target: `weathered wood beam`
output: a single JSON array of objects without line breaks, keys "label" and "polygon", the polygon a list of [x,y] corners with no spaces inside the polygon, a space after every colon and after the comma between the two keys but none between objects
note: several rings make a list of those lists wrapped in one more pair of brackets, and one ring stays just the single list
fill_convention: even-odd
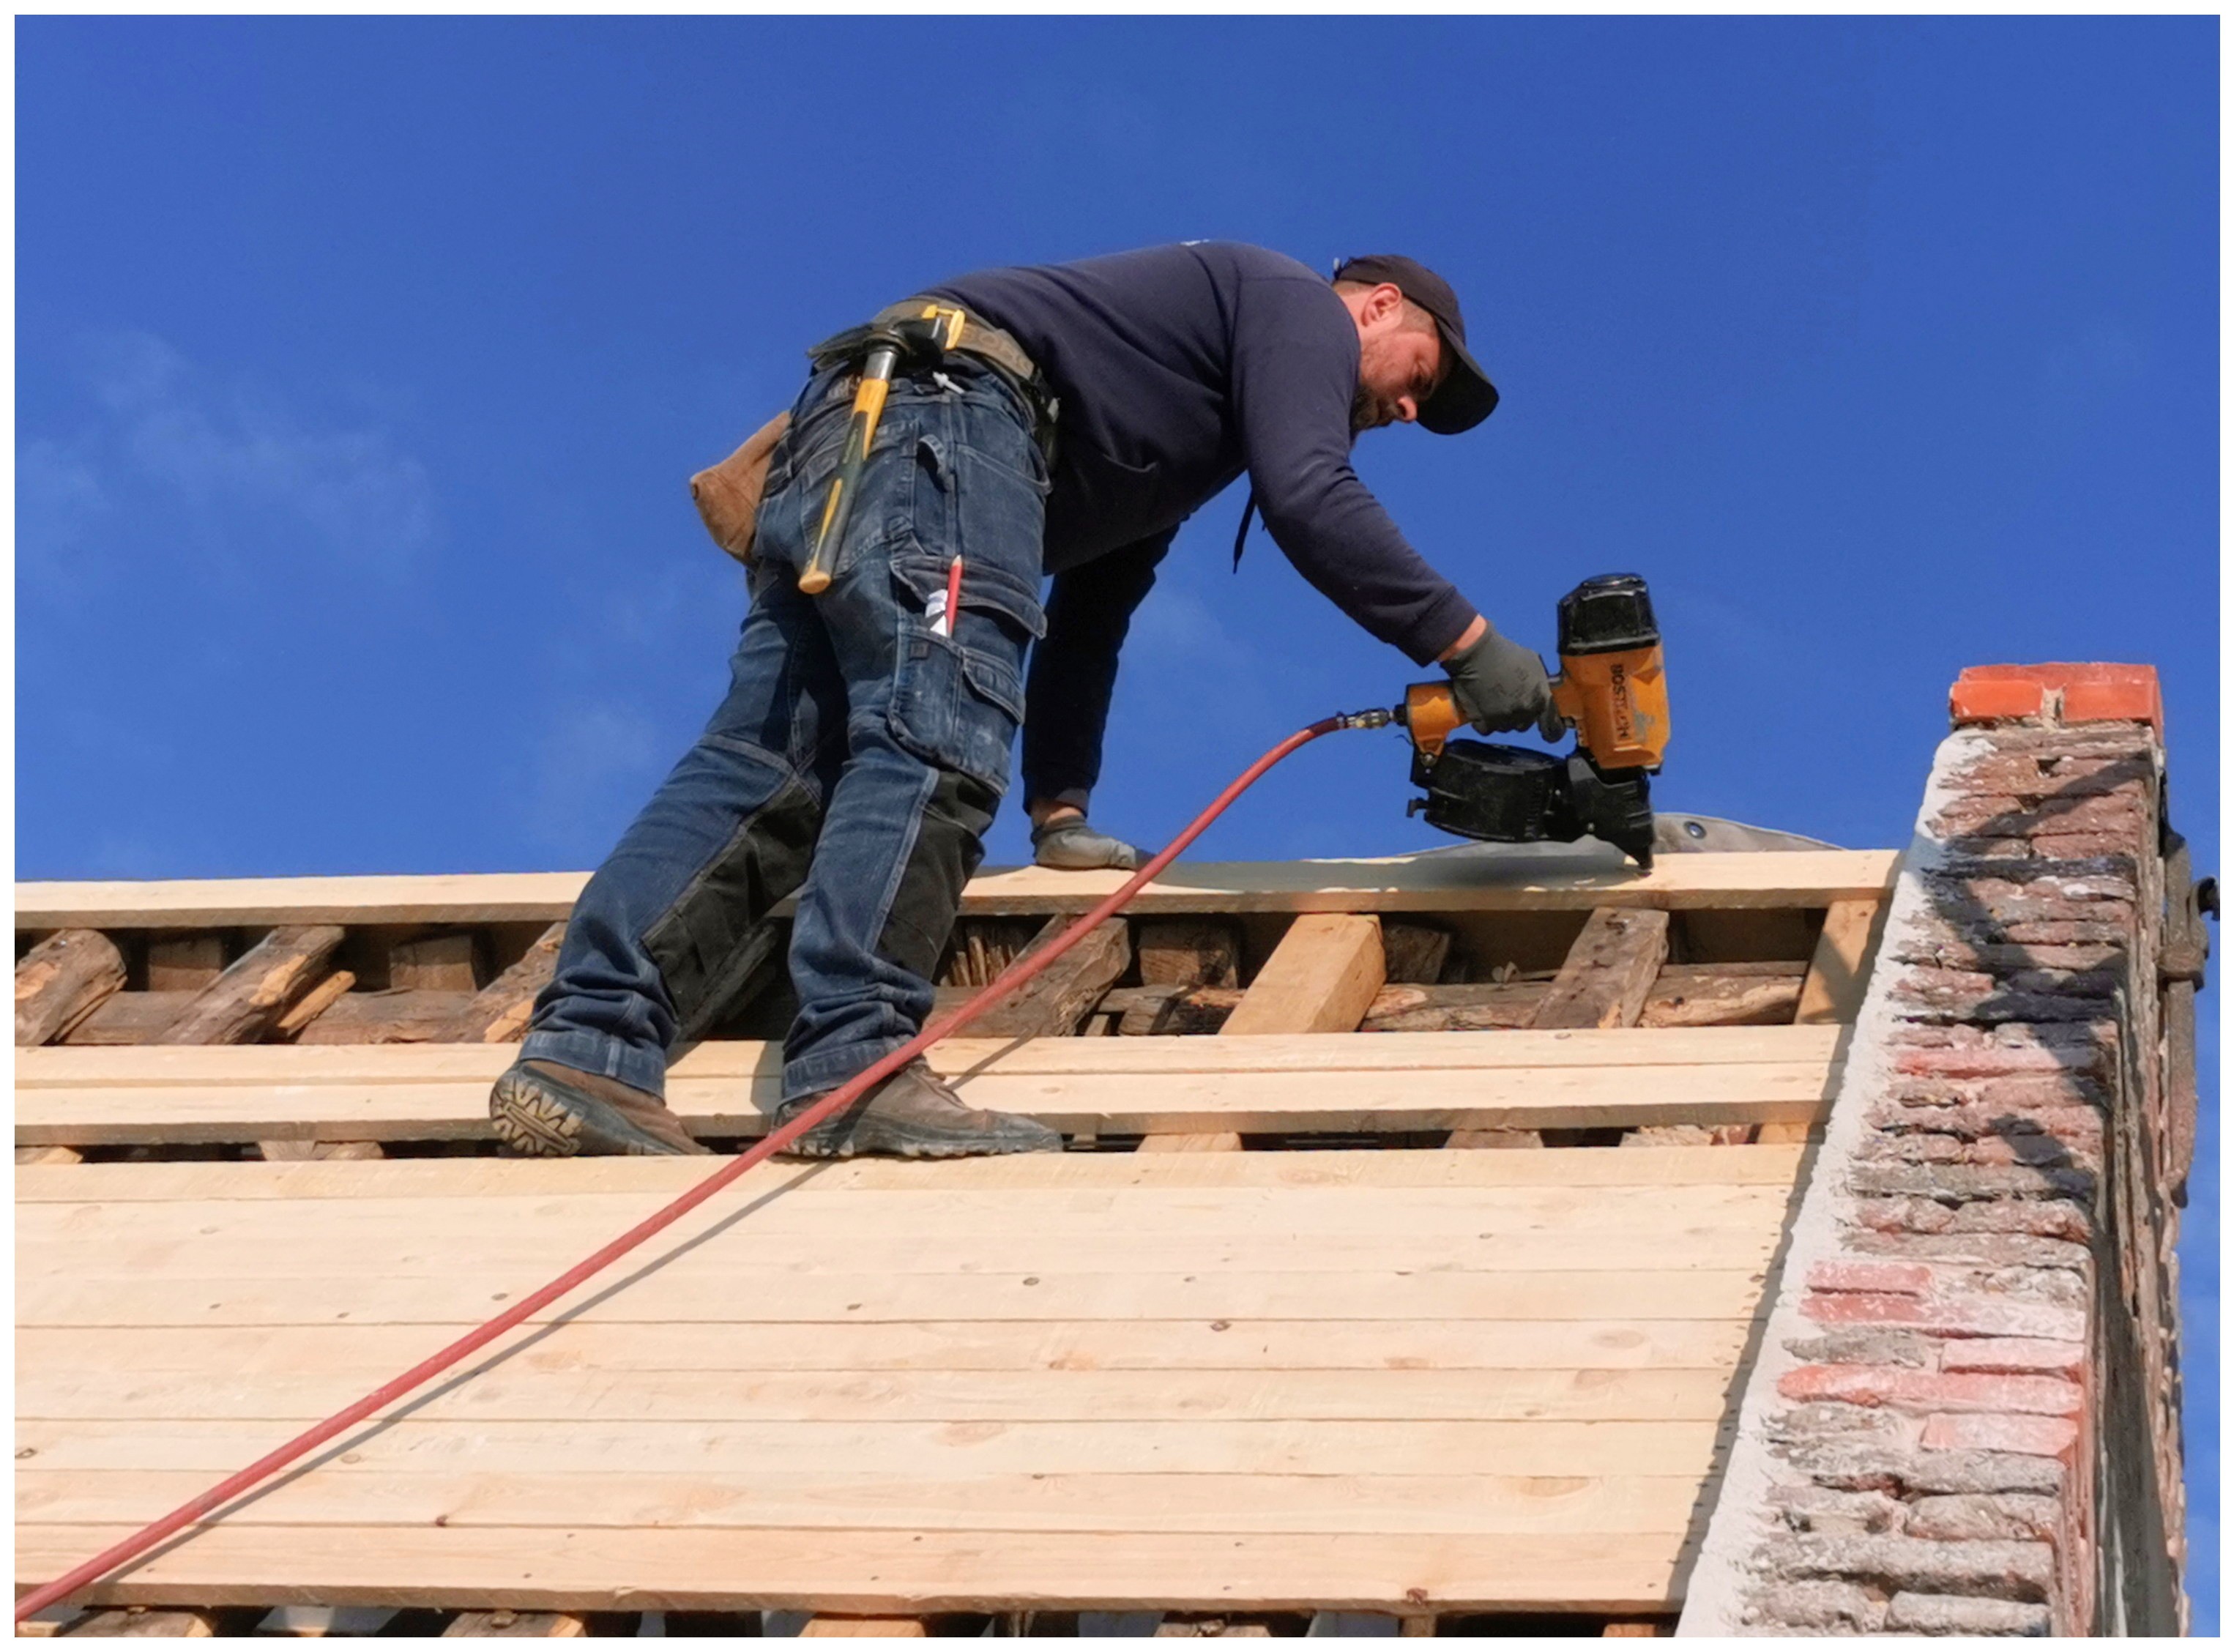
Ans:
[{"label": "weathered wood beam", "polygon": [[17,964],[16,973],[16,1043],[18,1048],[36,1047],[62,1035],[123,986],[127,969],[121,951],[107,936],[90,929],[64,930],[40,942]]},{"label": "weathered wood beam", "polygon": [[[966,1031],[972,1037],[1026,1037],[1068,1035],[1075,1032],[1088,1012],[1130,965],[1133,948],[1129,931],[1123,919],[1112,918],[1099,925],[1050,967],[1016,993],[968,1024]],[[1049,946],[1068,926],[1068,920],[1057,917],[1048,921],[1022,956],[1029,957]]]},{"label": "weathered wood beam", "polygon": [[56,1042],[74,1046],[125,1046],[149,1042],[178,1016],[196,995],[193,991],[168,990],[161,992],[121,990],[108,996],[91,1012],[79,1020]]},{"label": "weathered wood beam", "polygon": [[382,1159],[385,1155],[380,1144],[374,1141],[321,1141],[307,1139],[268,1139],[256,1143],[263,1158],[269,1162],[324,1160],[364,1160]]},{"label": "weathered wood beam", "polygon": [[1139,925],[1137,942],[1140,979],[1145,986],[1169,984],[1238,989],[1241,943],[1237,925],[1214,917],[1146,920]]},{"label": "weathered wood beam", "polygon": [[140,1609],[114,1609],[97,1611],[78,1619],[56,1631],[56,1638],[92,1637],[148,1638],[202,1638],[216,1636],[218,1629],[212,1615],[198,1611]]},{"label": "weathered wood beam", "polygon": [[1636,1026],[1647,996],[1668,957],[1668,916],[1666,911],[1602,908],[1593,911],[1531,1023],[1536,1028],[1615,1028]]},{"label": "weathered wood beam", "polygon": [[551,924],[529,947],[525,954],[476,994],[461,1012],[434,1032],[433,1041],[503,1043],[518,1041],[524,1036],[536,997],[554,975],[567,925],[561,922]]},{"label": "weathered wood beam", "polygon": [[1448,930],[1426,924],[1384,919],[1382,932],[1385,964],[1385,979],[1390,983],[1432,984],[1439,981],[1453,941]]},{"label": "weathered wood beam", "polygon": [[147,950],[147,989],[154,991],[200,991],[219,977],[225,968],[224,937],[214,934],[188,934],[151,938]]},{"label": "weathered wood beam", "polygon": [[304,1028],[295,1041],[307,1045],[412,1043],[456,1041],[499,1041],[450,1039],[447,1033],[460,1022],[474,999],[460,991],[403,989],[383,992],[349,992]]},{"label": "weathered wood beam", "polygon": [[[1653,983],[1636,1024],[1644,1027],[1780,1025],[1791,1023],[1806,965],[1794,962],[1665,966]],[[1358,1030],[1368,1032],[1428,1032],[1517,1029],[1529,1027],[1552,984],[1547,979],[1443,985],[1386,984],[1375,995]],[[1166,985],[1114,989],[1098,1003],[1097,1013],[1115,1015],[1123,1035],[1209,1034],[1218,1032],[1244,996],[1238,989]]]},{"label": "weathered wood beam", "polygon": [[162,1031],[158,1042],[219,1044],[253,1041],[273,1026],[292,1002],[320,977],[325,963],[344,938],[343,929],[335,925],[286,925],[274,930],[190,1002],[180,1016]]},{"label": "weathered wood beam", "polygon": [[1786,975],[1720,973],[1715,966],[1670,966],[1663,970],[1647,995],[1636,1024],[1645,1027],[1690,1027],[1791,1024],[1801,995],[1802,976],[1796,971]]},{"label": "weathered wood beam", "polygon": [[461,1612],[442,1629],[441,1637],[576,1638],[588,1636],[588,1622],[580,1616],[565,1613],[496,1610]]},{"label": "weathered wood beam", "polygon": [[922,1638],[929,1636],[929,1629],[922,1619],[915,1617],[872,1617],[819,1614],[800,1627],[798,1636],[828,1638]]},{"label": "weathered wood beam", "polygon": [[476,992],[480,985],[476,967],[474,936],[463,932],[434,936],[394,945],[389,953],[389,986],[392,989]]},{"label": "weathered wood beam", "polygon": [[333,1006],[355,986],[356,976],[349,970],[336,970],[327,976],[292,1004],[273,1025],[273,1035],[284,1039],[296,1038],[312,1022]]}]

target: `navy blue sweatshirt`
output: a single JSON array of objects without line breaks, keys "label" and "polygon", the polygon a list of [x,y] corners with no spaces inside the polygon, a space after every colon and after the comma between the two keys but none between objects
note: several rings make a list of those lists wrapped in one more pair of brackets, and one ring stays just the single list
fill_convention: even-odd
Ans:
[{"label": "navy blue sweatshirt", "polygon": [[1055,574],[1173,529],[1247,469],[1268,532],[1302,574],[1367,630],[1425,665],[1450,647],[1476,616],[1466,600],[1415,552],[1351,467],[1351,408],[1357,385],[1359,341],[1352,316],[1326,280],[1290,257],[1241,244],[1204,243],[1155,248],[1064,264],[986,271],[933,287],[1013,334],[1049,380],[1061,403],[1054,488],[1048,503],[1044,566]]},{"label": "navy blue sweatshirt", "polygon": [[1426,665],[1451,646],[1476,617],[1474,608],[1414,551],[1351,467],[1351,410],[1357,387],[1360,343],[1353,318],[1329,282],[1292,258],[1240,243],[1201,243],[1159,247],[1061,264],[983,271],[926,290],[959,302],[1012,334],[1042,369],[1061,402],[1055,467],[1047,509],[1044,567],[1055,576],[1048,634],[1033,659],[1022,769],[1030,798],[1083,794],[1095,780],[1119,646],[1179,524],[1246,471],[1268,532],[1303,577],[1368,632]]}]

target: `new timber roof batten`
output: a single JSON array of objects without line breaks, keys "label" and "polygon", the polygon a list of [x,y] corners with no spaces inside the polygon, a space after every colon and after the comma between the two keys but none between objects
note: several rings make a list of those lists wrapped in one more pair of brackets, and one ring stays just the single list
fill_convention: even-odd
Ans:
[{"label": "new timber roof batten", "polygon": [[[1187,912],[1579,911],[1605,905],[1718,908],[1825,906],[1833,900],[1881,895],[1889,885],[1897,856],[1885,851],[1824,851],[1771,854],[1662,856],[1652,872],[1610,872],[1602,856],[1528,855],[1512,859],[1431,855],[1369,860],[1175,864],[1127,909],[1127,917]],[[69,927],[188,928],[233,924],[549,922],[566,916],[588,873],[497,873],[17,885],[17,927],[31,931]],[[1125,873],[995,868],[972,879],[964,896],[964,917],[1083,911],[1121,885]]]}]

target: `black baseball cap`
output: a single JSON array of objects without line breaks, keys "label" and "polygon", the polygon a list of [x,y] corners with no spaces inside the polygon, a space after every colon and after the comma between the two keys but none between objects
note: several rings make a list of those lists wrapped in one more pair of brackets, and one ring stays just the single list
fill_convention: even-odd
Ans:
[{"label": "black baseball cap", "polygon": [[1349,258],[1337,264],[1330,279],[1374,284],[1390,284],[1435,320],[1448,363],[1440,385],[1419,410],[1417,423],[1434,434],[1453,434],[1472,429],[1492,414],[1499,402],[1498,390],[1466,349],[1465,325],[1455,293],[1446,281],[1414,260],[1397,254],[1379,254]]}]

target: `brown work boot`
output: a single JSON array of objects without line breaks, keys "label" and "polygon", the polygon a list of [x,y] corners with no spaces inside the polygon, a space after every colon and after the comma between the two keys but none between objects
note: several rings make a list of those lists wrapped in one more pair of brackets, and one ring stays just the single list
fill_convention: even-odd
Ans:
[{"label": "brown work boot", "polygon": [[695,1141],[661,1099],[614,1080],[542,1061],[518,1061],[495,1082],[488,1102],[493,1127],[505,1153],[516,1156],[638,1155],[705,1153],[710,1151]]},{"label": "brown work boot", "polygon": [[[871,1154],[929,1159],[1061,1150],[1064,1140],[1058,1132],[1034,1120],[1014,1114],[971,1109],[919,1058],[887,1079],[864,1097],[792,1143],[787,1151],[797,1156],[826,1159]],[[821,1098],[810,1097],[786,1105],[776,1116],[779,1126],[798,1116]]]}]

